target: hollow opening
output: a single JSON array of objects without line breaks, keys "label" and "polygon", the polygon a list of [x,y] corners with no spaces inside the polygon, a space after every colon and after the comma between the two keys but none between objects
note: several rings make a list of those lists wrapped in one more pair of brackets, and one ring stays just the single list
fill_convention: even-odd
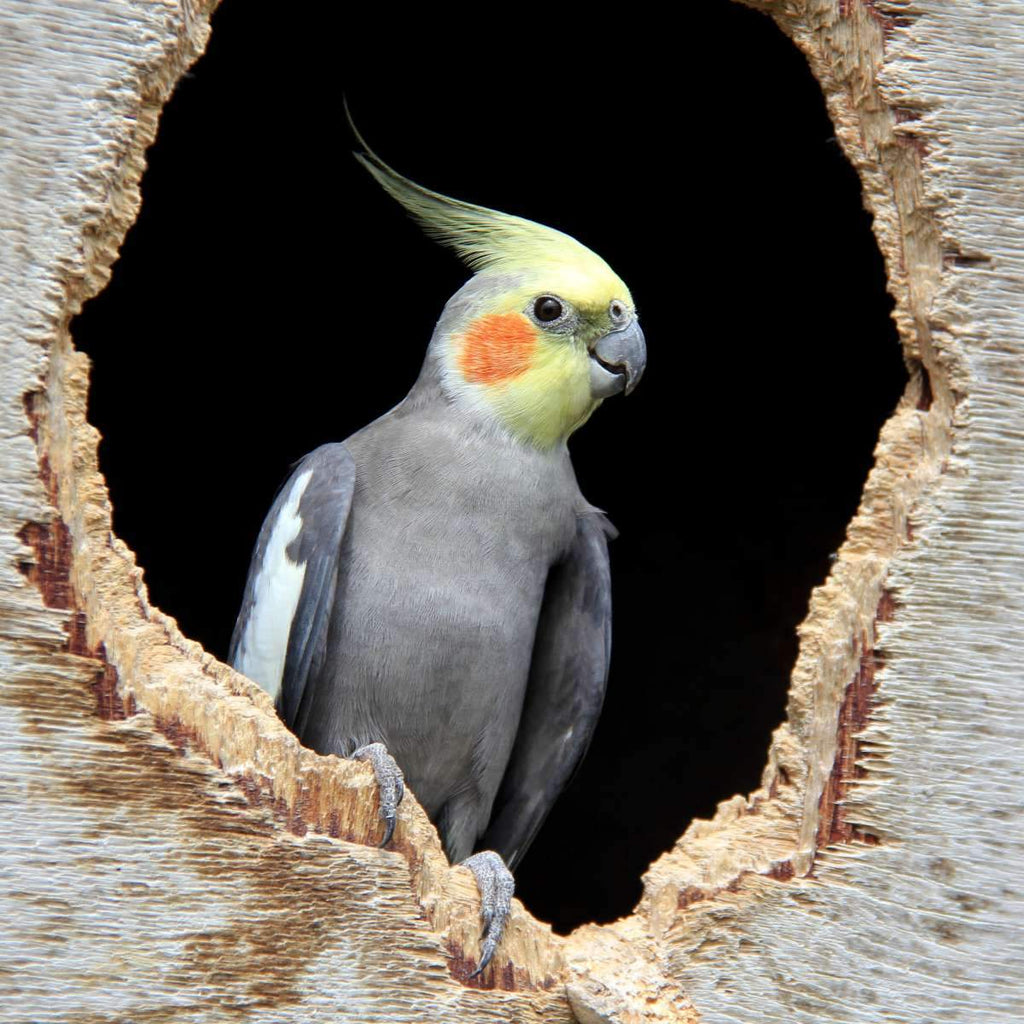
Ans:
[{"label": "hollow opening", "polygon": [[210,48],[167,105],[143,184],[143,206],[107,287],[72,324],[73,338],[94,360],[89,419],[102,431],[101,462],[113,499],[115,531],[137,552],[153,601],[213,653],[224,658],[256,533],[288,465],[324,441],[341,439],[401,400],[416,376],[435,318],[466,275],[456,260],[423,237],[352,160],[340,108],[342,86],[370,142],[395,166],[428,186],[566,229],[599,252],[631,286],[649,342],[649,373],[631,398],[607,403],[570,444],[581,488],[621,530],[611,552],[615,611],[612,672],[604,714],[581,772],[559,801],[516,875],[519,893],[531,912],[562,930],[627,914],[640,896],[640,874],[698,816],[709,816],[718,801],[757,787],[771,731],[782,721],[798,625],[856,508],[878,432],[907,383],[879,256],[855,174],[835,142],[820,91],[801,56],[767,18],[724,0],[687,10],[693,46],[686,59],[653,26],[627,57],[605,53],[571,75],[512,75],[514,48],[493,52],[486,82],[439,74],[436,55],[364,46],[382,26],[288,24],[249,4],[226,0],[214,17]]}]

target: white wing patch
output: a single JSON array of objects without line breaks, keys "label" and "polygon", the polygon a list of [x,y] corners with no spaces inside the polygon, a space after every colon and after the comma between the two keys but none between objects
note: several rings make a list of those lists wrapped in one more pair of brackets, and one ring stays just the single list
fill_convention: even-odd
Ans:
[{"label": "white wing patch", "polygon": [[281,685],[291,627],[302,589],[307,563],[296,564],[288,555],[287,548],[298,535],[302,527],[302,519],[298,512],[299,504],[313,474],[311,469],[297,477],[273,527],[268,545],[254,584],[254,598],[252,611],[245,626],[235,667],[249,678],[256,682],[276,700]]}]

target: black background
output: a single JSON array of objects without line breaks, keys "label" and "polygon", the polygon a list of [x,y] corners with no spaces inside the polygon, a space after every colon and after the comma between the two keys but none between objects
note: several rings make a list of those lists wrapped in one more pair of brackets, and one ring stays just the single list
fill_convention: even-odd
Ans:
[{"label": "black background", "polygon": [[711,815],[718,801],[757,787],[771,732],[782,720],[798,625],[856,507],[878,432],[906,382],[880,259],[858,191],[804,59],[767,18],[723,0],[685,5],[685,25],[503,10],[493,25],[339,11],[289,20],[278,5],[227,0],[214,17],[211,45],[167,105],[143,184],[144,205],[107,288],[73,323],[74,342],[95,360],[89,417],[102,432],[101,463],[111,488],[116,532],[137,552],[154,602],[213,653],[224,657],[258,527],[289,464],[324,441],[341,439],[398,402],[412,384],[442,304],[467,276],[454,256],[430,243],[354,161],[340,102],[344,93],[369,144],[404,174],[441,191],[565,229],[602,254],[630,286],[648,339],[648,374],[632,397],[609,401],[570,443],[582,490],[622,532],[613,546],[614,654],[605,712],[582,771],[557,806],[518,872],[518,891],[530,909],[559,930],[628,913],[639,896],[641,871],[697,816]]}]

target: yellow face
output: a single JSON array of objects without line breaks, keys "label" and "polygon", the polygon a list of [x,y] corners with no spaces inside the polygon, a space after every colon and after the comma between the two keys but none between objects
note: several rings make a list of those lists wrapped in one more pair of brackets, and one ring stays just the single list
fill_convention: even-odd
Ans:
[{"label": "yellow face", "polygon": [[536,222],[448,197],[412,182],[387,165],[360,140],[366,151],[355,155],[379,183],[436,239],[454,249],[477,275],[452,298],[431,344],[441,357],[443,381],[449,395],[483,407],[522,440],[547,449],[563,441],[585,421],[605,396],[633,389],[646,364],[646,349],[627,288],[603,259],[569,235]]},{"label": "yellow face", "polygon": [[491,298],[484,307],[475,309],[467,322],[449,338],[448,369],[479,396],[514,435],[543,449],[563,441],[586,421],[602,399],[593,395],[590,347],[595,340],[629,322],[635,314],[627,287],[612,273],[588,276],[575,268],[553,266],[529,273],[516,288]]}]

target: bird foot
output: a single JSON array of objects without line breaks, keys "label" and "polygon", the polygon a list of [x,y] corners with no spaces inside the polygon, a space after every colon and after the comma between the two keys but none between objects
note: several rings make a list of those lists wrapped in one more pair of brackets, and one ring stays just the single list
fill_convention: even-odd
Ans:
[{"label": "bird foot", "polygon": [[392,838],[397,820],[397,809],[404,796],[404,777],[401,769],[382,743],[372,743],[359,748],[352,753],[351,758],[367,761],[371,764],[379,787],[380,817],[385,823],[385,834],[379,846],[384,848]]},{"label": "bird foot", "polygon": [[511,901],[515,887],[513,876],[501,857],[493,851],[482,851],[464,860],[462,866],[469,868],[475,876],[481,899],[481,916],[484,925],[479,966],[469,977],[476,977],[487,967],[503,935],[511,910]]}]

